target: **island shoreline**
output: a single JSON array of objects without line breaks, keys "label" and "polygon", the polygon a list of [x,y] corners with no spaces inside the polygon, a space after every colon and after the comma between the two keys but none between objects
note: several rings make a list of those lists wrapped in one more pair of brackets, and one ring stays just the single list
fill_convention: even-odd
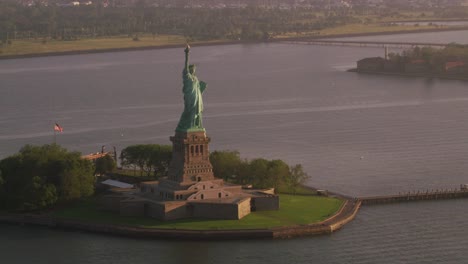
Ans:
[{"label": "island shoreline", "polygon": [[468,76],[446,75],[442,74],[424,73],[415,73],[395,72],[373,71],[368,71],[358,70],[357,68],[353,68],[353,69],[346,70],[349,72],[353,72],[361,74],[380,75],[395,76],[406,77],[415,78],[413,77],[420,78],[440,79],[449,80],[468,81]]},{"label": "island shoreline", "polygon": [[350,199],[346,199],[340,209],[330,217],[320,222],[303,225],[277,227],[261,229],[242,229],[208,230],[174,229],[152,228],[147,228],[123,225],[103,224],[79,221],[71,219],[60,218],[47,215],[0,213],[0,223],[5,224],[27,225],[48,227],[53,229],[82,231],[86,232],[125,237],[152,239],[196,240],[231,240],[254,239],[282,239],[309,236],[323,235],[330,234],[340,229],[346,224],[353,220],[359,211],[361,204],[360,200]]}]

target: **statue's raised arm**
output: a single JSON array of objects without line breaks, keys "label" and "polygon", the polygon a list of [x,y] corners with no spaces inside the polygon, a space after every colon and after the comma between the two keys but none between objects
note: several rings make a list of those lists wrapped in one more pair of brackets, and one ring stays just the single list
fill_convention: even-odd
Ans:
[{"label": "statue's raised arm", "polygon": [[184,70],[187,74],[189,71],[189,57],[190,47],[188,43],[187,44],[185,50],[184,49],[185,55],[185,59]]},{"label": "statue's raised arm", "polygon": [[188,43],[184,51],[185,53],[185,61],[183,73],[183,83],[184,105],[184,110],[179,121],[176,131],[180,131],[184,132],[191,131],[204,131],[202,121],[203,101],[202,94],[206,87],[206,83],[199,81],[195,74],[196,69],[195,65],[189,63],[189,57],[190,47]]}]

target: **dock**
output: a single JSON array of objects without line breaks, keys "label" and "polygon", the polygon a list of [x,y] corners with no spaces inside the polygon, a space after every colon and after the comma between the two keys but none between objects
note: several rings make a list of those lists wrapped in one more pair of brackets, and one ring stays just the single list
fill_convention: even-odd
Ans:
[{"label": "dock", "polygon": [[437,43],[421,42],[407,42],[375,41],[364,41],[342,40],[320,39],[311,39],[307,40],[293,40],[283,41],[283,43],[294,44],[312,45],[329,46],[340,46],[363,47],[377,47],[400,48],[428,47],[442,48],[450,44]]},{"label": "dock", "polygon": [[430,190],[404,193],[400,193],[397,195],[377,196],[369,197],[365,197],[355,198],[361,201],[362,205],[373,205],[380,204],[397,203],[418,201],[431,200],[442,200],[453,199],[468,198],[468,189],[461,188],[459,189],[433,190]]}]

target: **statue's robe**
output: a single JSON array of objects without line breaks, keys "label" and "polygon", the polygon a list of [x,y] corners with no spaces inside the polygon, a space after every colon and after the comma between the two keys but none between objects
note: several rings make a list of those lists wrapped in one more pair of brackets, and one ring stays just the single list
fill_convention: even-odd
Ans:
[{"label": "statue's robe", "polygon": [[183,75],[183,83],[184,105],[184,110],[183,112],[176,130],[181,131],[185,131],[191,129],[203,129],[202,122],[203,101],[202,94],[206,87],[206,85],[204,82],[200,82],[196,76],[185,69],[184,68]]}]

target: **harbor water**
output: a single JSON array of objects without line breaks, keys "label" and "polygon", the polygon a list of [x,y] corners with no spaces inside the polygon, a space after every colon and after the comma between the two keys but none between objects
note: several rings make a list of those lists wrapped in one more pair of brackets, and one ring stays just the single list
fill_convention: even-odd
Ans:
[{"label": "harbor water", "polygon": [[[193,47],[191,61],[197,65],[197,77],[209,84],[204,96],[204,126],[212,139],[211,150],[238,150],[244,158],[283,159],[291,164],[301,163],[311,178],[307,184],[353,196],[369,196],[418,190],[456,188],[462,183],[468,183],[468,82],[464,81],[356,74],[345,71],[355,66],[358,59],[373,56],[383,56],[384,51],[378,48],[334,47],[272,43]],[[88,153],[99,151],[104,144],[108,151],[115,147],[119,150],[131,144],[149,143],[168,144],[183,108],[182,86],[183,48],[6,60],[0,62],[0,159],[13,154],[26,144],[44,144],[53,142],[53,125],[57,121],[65,130],[57,136],[57,142],[68,149]],[[355,220],[333,235],[286,240],[264,241],[195,242],[140,240],[29,227],[0,225],[0,253],[5,263],[305,263],[463,263],[468,242],[468,209],[464,200],[451,200],[363,207]],[[468,31],[361,37],[366,40],[393,41],[449,42],[468,43]]]}]

